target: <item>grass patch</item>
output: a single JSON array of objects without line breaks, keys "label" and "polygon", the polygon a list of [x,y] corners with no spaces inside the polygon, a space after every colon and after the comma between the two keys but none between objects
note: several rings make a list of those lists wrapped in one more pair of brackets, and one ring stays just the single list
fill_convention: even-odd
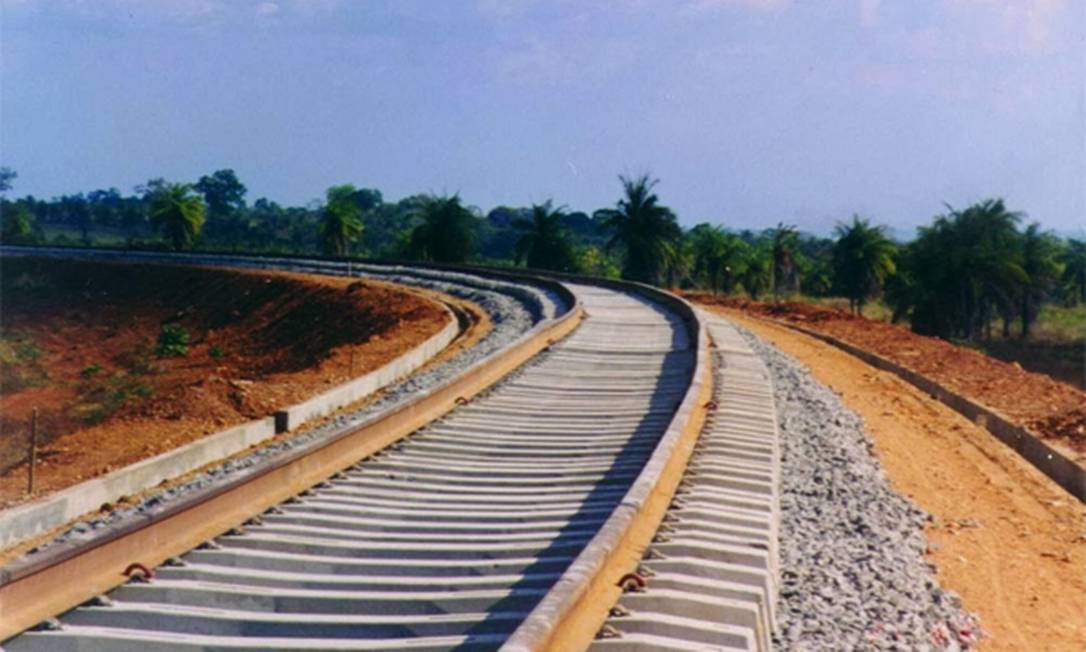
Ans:
[{"label": "grass patch", "polygon": [[133,348],[115,355],[113,359],[115,363],[132,373],[142,375],[150,375],[155,374],[160,370],[154,363],[156,359],[154,348],[150,343],[144,343]]},{"label": "grass patch", "polygon": [[153,395],[153,388],[138,378],[125,372],[118,372],[106,378],[96,374],[81,380],[78,390],[79,401],[74,409],[76,417],[89,426],[103,421],[114,414],[134,399],[144,399]]},{"label": "grass patch", "polygon": [[0,337],[0,384],[5,392],[13,392],[32,387],[39,387],[48,383],[48,376],[39,362],[42,352],[37,343],[26,333],[12,332]]},{"label": "grass patch", "polygon": [[93,364],[85,367],[81,370],[80,374],[81,378],[88,379],[93,377],[97,375],[102,371],[102,367],[97,364]]},{"label": "grass patch", "polygon": [[[813,297],[801,294],[788,297],[788,300],[840,310],[844,312],[849,312],[849,302],[847,298],[841,297]],[[879,321],[891,322],[893,310],[880,300],[874,300],[865,304],[862,315],[866,318]]]},{"label": "grass patch", "polygon": [[1034,328],[1033,337],[1038,340],[1062,343],[1086,342],[1086,303],[1071,307],[1049,304],[1043,306]]}]

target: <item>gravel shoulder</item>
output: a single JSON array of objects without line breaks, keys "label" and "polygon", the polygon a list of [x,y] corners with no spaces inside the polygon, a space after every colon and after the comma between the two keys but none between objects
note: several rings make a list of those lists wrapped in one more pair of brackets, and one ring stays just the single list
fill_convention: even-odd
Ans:
[{"label": "gravel shoulder", "polygon": [[[805,365],[813,379],[834,391],[819,401],[837,400],[859,417],[890,488],[931,517],[904,516],[912,529],[926,541],[925,559],[933,565],[938,585],[961,596],[963,609],[977,615],[984,635],[976,647],[983,650],[1086,650],[1086,508],[982,429],[888,373],[876,369],[823,342],[733,310],[713,308]],[[825,424],[830,432],[840,426]]]}]

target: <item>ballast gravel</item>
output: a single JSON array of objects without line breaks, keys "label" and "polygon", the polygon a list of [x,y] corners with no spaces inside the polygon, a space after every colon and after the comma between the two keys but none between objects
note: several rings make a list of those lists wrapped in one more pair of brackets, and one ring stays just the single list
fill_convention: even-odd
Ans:
[{"label": "ballast gravel", "polygon": [[783,650],[968,650],[981,633],[974,616],[962,610],[957,596],[940,588],[923,556],[926,544],[922,529],[929,516],[890,488],[859,416],[844,406],[837,394],[818,382],[794,359],[766,344],[744,329],[739,329],[771,371],[777,406],[782,456],[780,498],[780,558],[781,578],[776,645]]},{"label": "ballast gravel", "polygon": [[[287,439],[263,445],[246,455],[228,460],[194,476],[191,480],[153,493],[132,506],[114,509],[105,515],[74,524],[56,537],[27,552],[29,557],[59,545],[92,537],[103,528],[139,518],[143,514],[161,509],[172,501],[221,482],[237,473],[269,461],[277,455],[322,438],[343,427],[359,423],[457,375],[511,343],[543,319],[553,318],[567,307],[561,298],[548,290],[452,272],[423,271],[416,273],[406,268],[359,265],[350,270],[350,276],[375,279],[434,290],[474,302],[486,311],[492,322],[491,331],[472,347],[441,363],[386,387],[376,399],[353,411],[340,414]],[[346,271],[326,264],[318,266],[295,264],[274,264],[275,269],[315,273],[342,273]],[[262,261],[262,266],[272,266]]]}]

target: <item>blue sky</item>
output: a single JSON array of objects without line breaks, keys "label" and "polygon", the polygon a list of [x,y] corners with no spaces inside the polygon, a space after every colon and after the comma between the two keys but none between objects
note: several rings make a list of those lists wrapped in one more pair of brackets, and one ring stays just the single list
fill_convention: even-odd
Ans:
[{"label": "blue sky", "polygon": [[221,167],[233,167],[255,197],[297,205],[319,198],[328,185],[348,182],[381,189],[389,200],[422,191],[458,193],[480,208],[553,200],[583,211],[613,204],[619,192],[618,173],[650,172],[661,179],[659,194],[687,226],[705,220],[736,228],[764,228],[783,220],[823,234],[855,211],[889,225],[904,238],[942,209],[997,195],[1051,229],[1080,234],[1086,221],[1086,3],[1078,0],[863,0],[805,2],[784,0],[550,0],[381,2],[321,0],[0,0],[0,162],[19,171],[14,194],[46,196],[115,186],[125,191],[153,176],[190,181]]}]

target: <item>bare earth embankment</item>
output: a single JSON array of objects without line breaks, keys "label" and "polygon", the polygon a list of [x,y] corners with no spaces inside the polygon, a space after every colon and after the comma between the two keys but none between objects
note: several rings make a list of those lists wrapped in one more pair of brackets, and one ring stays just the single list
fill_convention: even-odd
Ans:
[{"label": "bare earth embankment", "polygon": [[[32,409],[38,407],[42,445],[38,455],[36,494],[41,495],[161,453],[227,427],[263,416],[383,365],[441,330],[447,315],[428,295],[380,283],[300,274],[11,258],[0,261],[0,507],[25,500],[27,428]],[[187,353],[173,356],[160,339],[164,329],[188,334]]]},{"label": "bare earth embankment", "polygon": [[1027,371],[1017,364],[1005,362],[937,338],[918,335],[900,326],[855,316],[836,309],[795,302],[764,303],[698,293],[683,295],[700,303],[736,309],[745,313],[781,320],[836,337],[909,368],[953,390],[971,397],[1035,431],[1051,443],[1070,451],[1069,457],[1086,462],[1086,392],[1043,374]]},{"label": "bare earth embankment", "polygon": [[[961,595],[965,609],[978,614],[985,635],[978,647],[989,650],[1086,650],[1086,512],[1086,508],[983,429],[892,374],[878,369],[824,342],[757,317],[768,315],[779,318],[782,312],[758,309],[748,312],[719,305],[710,306],[803,363],[819,381],[838,393],[846,405],[862,417],[876,454],[894,488],[934,517],[924,532],[929,542],[928,558],[935,567],[940,585]],[[864,321],[828,333],[855,343],[866,326]],[[960,388],[946,380],[954,358],[945,356],[939,364],[925,359],[927,369],[944,369],[939,381]],[[910,351],[924,345],[910,344],[907,331],[896,345]],[[968,353],[967,371],[986,366]],[[891,359],[892,346],[873,347],[876,351]],[[825,321],[805,319],[804,324],[820,330]],[[959,382],[983,387],[975,376]],[[869,341],[878,342],[877,335],[865,334]]]}]

